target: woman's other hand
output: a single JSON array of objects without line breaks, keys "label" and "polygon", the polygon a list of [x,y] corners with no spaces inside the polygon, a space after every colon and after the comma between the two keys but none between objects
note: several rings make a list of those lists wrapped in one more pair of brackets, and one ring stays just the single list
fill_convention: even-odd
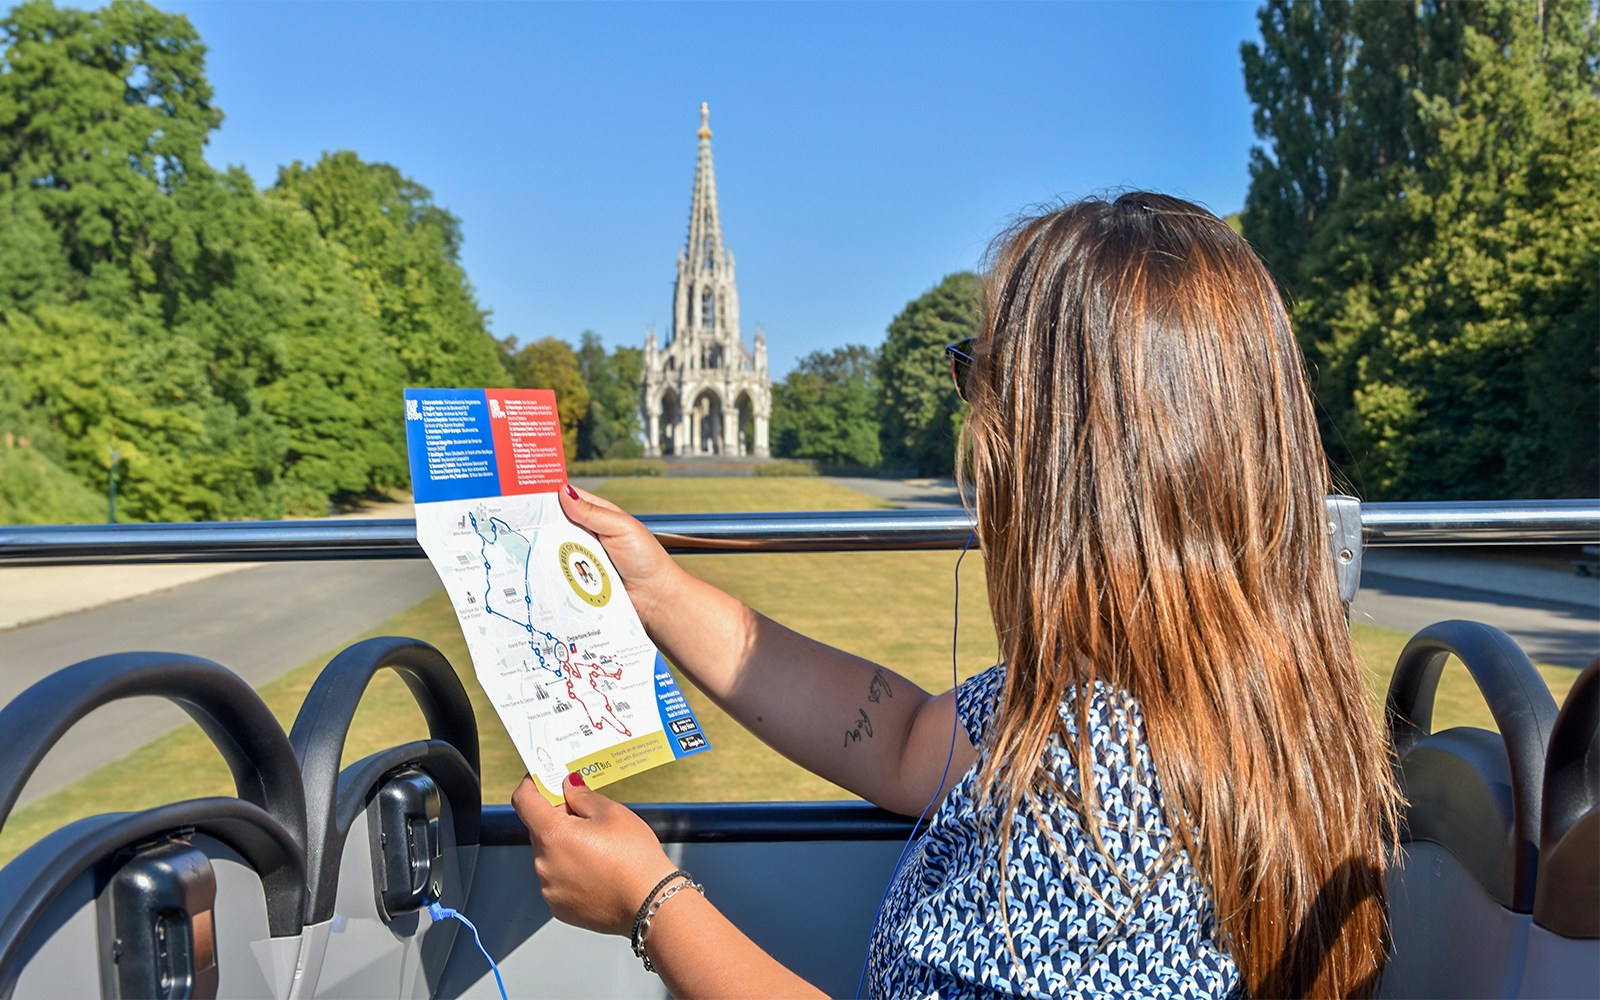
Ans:
[{"label": "woman's other hand", "polygon": [[675,581],[684,573],[642,523],[607,500],[568,484],[558,495],[563,510],[570,521],[593,534],[599,539],[623,580],[635,608],[648,630],[664,596],[670,593]]},{"label": "woman's other hand", "polygon": [[651,888],[676,867],[666,856],[650,826],[628,808],[587,787],[575,773],[563,783],[564,805],[551,806],[539,793],[530,778],[525,778],[513,794],[512,803],[529,832],[542,894],[553,915],[564,922],[602,933],[630,935],[637,912]]}]

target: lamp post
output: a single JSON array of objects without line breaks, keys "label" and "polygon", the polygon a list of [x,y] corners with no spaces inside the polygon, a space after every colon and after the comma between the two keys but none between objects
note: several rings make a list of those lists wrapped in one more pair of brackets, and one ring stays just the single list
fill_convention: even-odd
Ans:
[{"label": "lamp post", "polygon": [[115,448],[111,448],[109,453],[110,459],[108,489],[108,523],[115,523],[116,501],[116,472],[117,464],[121,456]]}]

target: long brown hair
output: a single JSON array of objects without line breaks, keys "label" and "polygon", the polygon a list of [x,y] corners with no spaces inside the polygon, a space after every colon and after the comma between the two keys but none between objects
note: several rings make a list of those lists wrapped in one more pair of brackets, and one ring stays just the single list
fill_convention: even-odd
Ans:
[{"label": "long brown hair", "polygon": [[1140,704],[1170,826],[1212,896],[1218,934],[1253,996],[1345,995],[1370,991],[1387,953],[1383,875],[1394,834],[1398,798],[1348,633],[1328,547],[1324,499],[1330,483],[1296,343],[1276,286],[1247,243],[1209,211],[1169,196],[1131,192],[1112,201],[1088,200],[1017,224],[991,255],[988,315],[966,391],[971,407],[962,445],[969,452],[990,602],[1007,671],[980,776],[1001,817],[1000,843],[1007,843],[1012,816],[1052,781],[1041,763],[1052,738],[1066,741],[1084,779],[1071,791],[1098,839],[1085,698],[1079,698],[1079,738],[1068,741],[1060,712],[1064,697],[1100,682],[1131,693]]}]

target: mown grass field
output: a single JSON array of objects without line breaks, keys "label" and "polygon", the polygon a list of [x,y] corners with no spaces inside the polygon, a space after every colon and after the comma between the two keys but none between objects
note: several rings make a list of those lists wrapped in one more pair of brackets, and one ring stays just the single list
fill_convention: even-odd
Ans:
[{"label": "mown grass field", "polygon": [[[980,555],[970,552],[960,568],[960,629],[951,660],[956,552],[695,556],[683,560],[692,571],[790,626],[889,666],[927,689],[940,690],[994,663],[996,646],[987,606]],[[94,813],[135,809],[188,797],[232,794],[231,779],[220,757],[196,727],[190,724],[11,815],[0,835],[0,864],[63,823]],[[607,787],[608,793],[627,801],[717,801],[843,798],[847,793],[791,764],[767,749],[685,683],[684,687],[714,750]],[[861,509],[885,505],[855,491],[816,479],[635,479],[612,479],[599,492],[636,512]],[[409,635],[435,644],[458,668],[479,716],[485,801],[505,802],[525,769],[475,679],[452,610],[442,592],[363,635]],[[425,724],[402,682],[387,671],[370,687],[345,746],[347,764],[381,748],[425,736]],[[1392,667],[1408,636],[1359,623],[1353,629],[1377,712]],[[1463,669],[1447,669],[1438,695],[1435,726],[1493,726]],[[287,731],[314,678],[336,649],[262,687],[260,693]],[[1540,666],[1559,703],[1577,671]]]}]

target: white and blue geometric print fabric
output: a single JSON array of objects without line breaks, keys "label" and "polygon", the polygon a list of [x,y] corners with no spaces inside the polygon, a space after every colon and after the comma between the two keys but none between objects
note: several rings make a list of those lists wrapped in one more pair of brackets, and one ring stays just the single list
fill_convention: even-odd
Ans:
[{"label": "white and blue geometric print fabric", "polygon": [[[1049,791],[1012,824],[1003,875],[1010,936],[1001,909],[997,816],[992,809],[979,812],[974,766],[954,786],[890,886],[874,930],[869,953],[870,993],[880,997],[1225,997],[1236,992],[1239,980],[1233,960],[1215,942],[1212,904],[1186,853],[1176,848],[1165,817],[1137,703],[1126,694],[1097,685],[1088,708],[1104,852],[1095,845],[1074,805]],[[983,754],[986,722],[994,716],[1002,674],[996,666],[961,684],[957,692],[957,713],[973,745]],[[1061,788],[1076,790],[1079,775],[1060,739],[1051,744],[1049,763]],[[1077,737],[1077,711],[1070,693],[1060,709],[1070,740]]]}]

